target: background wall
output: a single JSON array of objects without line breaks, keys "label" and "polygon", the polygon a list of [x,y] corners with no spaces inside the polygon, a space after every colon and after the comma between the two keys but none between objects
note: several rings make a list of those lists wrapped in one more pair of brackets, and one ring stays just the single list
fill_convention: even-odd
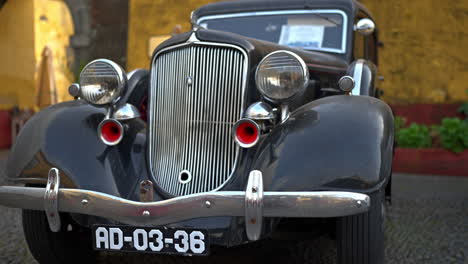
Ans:
[{"label": "background wall", "polygon": [[[378,0],[361,0],[375,16],[377,24],[380,28],[380,36],[385,45],[380,51],[380,70],[385,79],[381,86],[385,93],[383,99],[392,104],[421,103],[454,103],[468,100],[468,96],[465,91],[468,87],[468,0],[417,0],[413,1],[401,0],[384,1]],[[149,68],[148,50],[150,37],[155,36],[169,34],[176,24],[180,24],[185,32],[190,28],[189,18],[192,10],[214,0],[129,0],[128,56],[127,69],[142,68]]]},{"label": "background wall", "polygon": [[126,65],[127,46],[128,0],[64,0],[70,10],[73,20],[75,32],[71,39],[70,43],[75,55],[75,59],[73,62],[73,71],[77,77],[82,69],[88,62],[98,58],[105,58],[110,59],[125,67]]},{"label": "background wall", "polygon": [[176,25],[181,25],[184,32],[190,30],[190,15],[193,10],[202,5],[216,1],[210,0],[129,0],[129,16],[128,39],[128,52],[127,69],[130,70],[137,68],[149,68],[149,58],[148,51],[150,43],[150,38],[156,36],[167,35],[171,33]]},{"label": "background wall", "polygon": [[468,100],[467,92],[468,83],[468,0],[416,0],[412,1],[402,0],[383,1],[377,0],[362,0],[361,2],[369,8],[373,14],[380,29],[380,36],[385,45],[381,50],[379,70],[386,77],[382,87],[386,93],[384,99],[392,103],[447,103],[464,101]]},{"label": "background wall", "polygon": [[34,101],[34,96],[27,98],[18,98],[17,93],[22,90],[26,90],[34,95],[35,56],[34,43],[34,3],[31,1],[17,1],[13,4],[5,5],[0,11],[0,53],[3,63],[0,63],[0,79],[1,83],[0,94],[0,110],[11,107],[17,104],[24,105],[33,105]]},{"label": "background wall", "polygon": [[0,110],[10,109],[16,106],[22,109],[28,108],[33,109],[36,105],[36,91],[39,80],[39,65],[42,59],[43,48],[47,46],[52,50],[53,67],[55,74],[55,82],[57,89],[58,100],[61,101],[70,99],[67,90],[68,86],[72,79],[71,73],[67,64],[68,60],[67,48],[69,44],[69,39],[73,32],[73,26],[69,12],[66,5],[62,1],[24,0],[20,1],[8,1],[0,10],[0,58],[2,58],[0,65]]}]

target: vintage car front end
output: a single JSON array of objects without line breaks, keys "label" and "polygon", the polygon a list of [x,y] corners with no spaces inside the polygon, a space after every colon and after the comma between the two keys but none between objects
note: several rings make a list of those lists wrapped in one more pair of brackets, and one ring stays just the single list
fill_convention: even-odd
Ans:
[{"label": "vintage car front end", "polygon": [[[352,96],[349,90],[337,88],[339,80],[357,67],[347,61],[347,53],[335,55],[317,51],[307,51],[239,35],[205,28],[196,25],[192,31],[178,35],[161,44],[154,52],[149,72],[126,74],[119,66],[108,60],[96,60],[85,67],[79,83],[71,86],[70,91],[78,100],[52,106],[35,115],[21,133],[11,152],[7,170],[10,180],[27,186],[0,186],[0,205],[44,211],[51,231],[60,232],[70,221],[86,229],[92,229],[93,248],[98,249],[202,255],[209,253],[209,245],[233,246],[270,237],[280,223],[296,218],[329,220],[365,214],[381,201],[382,194],[391,174],[393,139],[393,116],[387,104],[370,96]],[[140,102],[147,97],[147,121],[141,120]],[[347,14],[339,10],[345,33],[353,26],[346,24]],[[126,229],[133,231],[133,239],[125,236]],[[370,77],[361,72],[363,77],[358,88]],[[65,214],[70,216],[68,222],[63,220]],[[343,40],[340,49],[349,43]],[[331,88],[334,95],[328,96]]]}]

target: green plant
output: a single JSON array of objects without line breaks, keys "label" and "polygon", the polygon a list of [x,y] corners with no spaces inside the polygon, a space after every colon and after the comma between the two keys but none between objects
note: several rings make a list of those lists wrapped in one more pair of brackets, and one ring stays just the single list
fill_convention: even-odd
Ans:
[{"label": "green plant", "polygon": [[468,103],[463,103],[465,104],[462,104],[458,110],[458,111],[462,113],[468,118]]},{"label": "green plant", "polygon": [[438,131],[442,147],[457,153],[461,152],[468,148],[468,123],[463,121],[458,118],[444,118],[440,127]]},{"label": "green plant", "polygon": [[396,133],[405,126],[406,123],[406,119],[405,118],[400,116],[396,116],[394,120],[394,125],[395,131]]},{"label": "green plant", "polygon": [[396,140],[399,147],[408,148],[428,148],[432,146],[432,142],[428,127],[424,125],[420,125],[413,123],[408,127],[404,128],[400,128],[396,133]]},{"label": "green plant", "polygon": [[[468,122],[468,102],[464,102],[466,103],[462,104],[458,110],[458,112],[463,113],[465,116],[465,122]],[[466,90],[466,91],[468,95],[468,90]]]}]

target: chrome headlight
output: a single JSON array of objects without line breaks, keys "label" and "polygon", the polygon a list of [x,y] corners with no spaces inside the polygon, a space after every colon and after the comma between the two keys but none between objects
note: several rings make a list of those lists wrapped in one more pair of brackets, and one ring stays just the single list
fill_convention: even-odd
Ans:
[{"label": "chrome headlight", "polygon": [[309,74],[308,69],[304,61],[296,54],[290,51],[280,50],[268,54],[259,64],[256,74],[256,84],[258,89],[264,96],[273,101],[283,101],[291,98],[300,93],[307,87],[309,79]]},{"label": "chrome headlight", "polygon": [[113,103],[120,97],[126,87],[127,79],[126,74],[120,66],[112,61],[104,59],[99,59],[91,62],[85,66],[81,73],[79,82],[81,91],[81,96],[89,103],[97,105],[103,105]]}]

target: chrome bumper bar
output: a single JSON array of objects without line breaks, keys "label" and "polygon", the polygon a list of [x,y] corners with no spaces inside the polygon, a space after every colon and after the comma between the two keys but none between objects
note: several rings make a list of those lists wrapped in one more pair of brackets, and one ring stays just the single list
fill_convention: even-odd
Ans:
[{"label": "chrome bumper bar", "polygon": [[223,216],[230,216],[245,217],[247,235],[250,240],[256,240],[260,237],[263,217],[287,217],[294,218],[339,217],[366,212],[371,204],[369,196],[361,193],[326,191],[304,192],[263,192],[262,172],[253,170],[250,174],[246,191],[231,191],[209,192],[184,196],[156,202],[140,202],[128,200],[98,192],[76,189],[57,188],[60,184],[58,170],[54,168],[49,171],[47,188],[0,186],[0,205],[10,207],[45,211],[52,231],[58,231],[60,227],[60,219],[57,212],[77,213],[107,218],[125,224],[139,226],[156,226],[169,224],[196,218]]}]

